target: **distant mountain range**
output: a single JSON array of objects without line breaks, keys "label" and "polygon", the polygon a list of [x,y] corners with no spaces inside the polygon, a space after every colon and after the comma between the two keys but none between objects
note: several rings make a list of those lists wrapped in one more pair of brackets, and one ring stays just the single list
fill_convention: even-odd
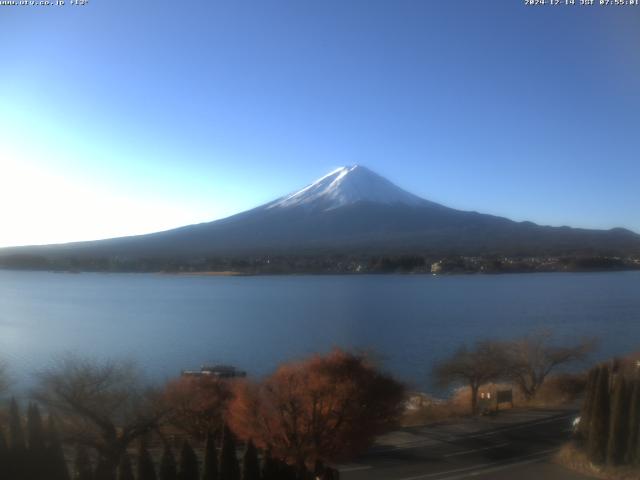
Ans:
[{"label": "distant mountain range", "polygon": [[270,256],[334,254],[389,255],[541,256],[546,255],[640,255],[640,235],[625,229],[600,230],[542,226],[529,222],[517,222],[501,217],[454,209],[423,199],[404,190],[365,167],[356,165],[335,170],[300,190],[253,209],[219,220],[151,234],[86,242],[0,249],[0,259],[19,256],[32,256],[50,259],[70,258],[135,260],[144,258],[189,260],[220,256]]}]

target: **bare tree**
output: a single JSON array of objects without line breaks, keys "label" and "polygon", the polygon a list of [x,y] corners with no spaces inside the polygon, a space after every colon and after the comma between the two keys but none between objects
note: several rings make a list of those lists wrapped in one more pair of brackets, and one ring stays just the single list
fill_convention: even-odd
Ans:
[{"label": "bare tree", "polygon": [[532,399],[536,394],[550,373],[559,366],[586,358],[595,348],[596,343],[595,339],[583,339],[572,345],[559,345],[553,343],[553,335],[549,330],[533,333],[521,338],[505,343],[505,348],[507,355],[508,376],[518,387],[527,400]]},{"label": "bare tree", "polygon": [[52,367],[40,373],[39,384],[33,395],[54,414],[59,418],[63,439],[67,442],[91,448],[96,450],[113,475],[122,455],[135,439],[155,429],[164,413],[157,406],[155,394],[145,386],[134,364],[125,361],[113,362],[98,362],[67,355]]},{"label": "bare tree", "polygon": [[168,382],[163,391],[163,400],[168,412],[167,421],[176,428],[199,440],[204,440],[209,433],[216,433],[222,428],[224,416],[232,396],[232,388],[233,380],[207,376],[195,377],[183,377]]},{"label": "bare tree", "polygon": [[497,380],[505,374],[506,356],[504,347],[496,342],[480,341],[475,344],[473,349],[463,346],[450,358],[436,365],[434,369],[434,376],[441,386],[446,387],[456,383],[469,385],[471,392],[471,413],[476,413],[478,409],[477,403],[478,397],[478,391],[481,385]]}]

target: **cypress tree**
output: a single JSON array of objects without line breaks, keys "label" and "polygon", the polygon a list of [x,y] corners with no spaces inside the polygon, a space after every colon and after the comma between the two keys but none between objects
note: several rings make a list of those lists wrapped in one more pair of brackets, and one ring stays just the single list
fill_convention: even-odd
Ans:
[{"label": "cypress tree", "polygon": [[296,480],[307,480],[308,476],[308,471],[305,463],[300,463],[296,468],[295,476]]},{"label": "cypress tree", "polygon": [[593,401],[597,385],[598,368],[591,368],[588,374],[587,381],[585,387],[585,396],[580,415],[580,422],[578,426],[578,432],[580,441],[585,442],[588,436],[589,430],[589,425],[592,414]]},{"label": "cypress tree", "polygon": [[197,456],[188,441],[185,440],[182,447],[180,457],[180,463],[179,480],[198,480],[199,473]]},{"label": "cypress tree", "polygon": [[245,480],[260,480],[260,467],[258,457],[258,453],[256,448],[251,439],[247,443],[243,458],[242,479]]},{"label": "cypress tree", "polygon": [[226,424],[223,430],[222,449],[220,455],[220,480],[240,480],[240,470],[236,450],[235,440],[231,431]]},{"label": "cypress tree", "polygon": [[313,477],[311,478],[318,479],[326,480],[339,479],[339,473],[338,471],[324,465],[322,461],[317,460],[314,467]]},{"label": "cypress tree", "polygon": [[24,432],[18,404],[14,397],[10,402],[9,423],[9,461],[7,466],[9,474],[8,477],[14,480],[22,480],[27,478],[27,466],[28,464],[26,456],[27,451],[26,449]]},{"label": "cypress tree", "polygon": [[276,463],[271,454],[271,450],[267,449],[264,454],[262,460],[261,468],[262,480],[278,480],[278,472]]},{"label": "cypress tree", "polygon": [[126,453],[121,456],[118,468],[117,480],[135,480],[131,463],[130,456]]},{"label": "cypress tree", "polygon": [[600,464],[605,461],[608,441],[609,419],[609,371],[608,367],[603,365],[599,367],[596,390],[593,402],[591,419],[589,423],[588,452],[589,459],[596,464]]},{"label": "cypress tree", "polygon": [[635,454],[632,464],[636,465],[640,464],[640,432],[636,443]]},{"label": "cypress tree", "polygon": [[22,451],[26,450],[24,433],[18,405],[14,397],[13,399],[12,397],[10,405],[9,431],[10,441],[10,451]]},{"label": "cypress tree", "polygon": [[8,447],[5,439],[4,434],[0,428],[0,472],[10,473],[6,470],[8,466],[8,460],[9,456]]},{"label": "cypress tree", "polygon": [[325,476],[327,479],[334,480],[339,480],[340,478],[340,474],[339,470],[331,468],[327,468],[326,471]]},{"label": "cypress tree", "polygon": [[219,480],[218,464],[217,453],[215,445],[215,440],[213,435],[210,431],[207,435],[205,445],[204,460],[202,480]]},{"label": "cypress tree", "polygon": [[144,442],[140,442],[137,461],[137,480],[156,480],[157,477],[153,461],[148,451]]},{"label": "cypress tree", "polygon": [[624,459],[627,449],[626,443],[628,439],[628,420],[627,416],[628,412],[628,393],[627,384],[622,374],[618,374],[615,383],[611,408],[609,435],[609,439],[607,449],[607,463],[611,465],[618,465],[624,462]]},{"label": "cypress tree", "polygon": [[296,469],[285,462],[281,460],[276,460],[277,476],[275,477],[279,480],[296,480]]},{"label": "cypress tree", "polygon": [[77,446],[76,449],[75,461],[74,462],[73,480],[93,480],[93,474],[90,457],[86,449],[82,446]]},{"label": "cypress tree", "polygon": [[169,444],[165,444],[164,450],[161,459],[160,465],[159,480],[178,480],[177,466],[175,458],[172,450]]},{"label": "cypress tree", "polygon": [[116,480],[115,471],[110,461],[104,457],[100,456],[97,461],[93,477],[96,480]]},{"label": "cypress tree", "polygon": [[28,407],[27,414],[27,430],[28,448],[32,461],[35,461],[43,456],[46,446],[44,430],[42,420],[38,406],[32,402]]},{"label": "cypress tree", "polygon": [[636,461],[636,452],[640,438],[640,378],[636,378],[630,386],[629,417],[629,434],[627,444],[627,450],[625,458],[626,463],[631,464]]},{"label": "cypress tree", "polygon": [[54,419],[51,415],[49,415],[47,424],[46,437],[46,464],[48,471],[48,480],[69,480],[70,478],[68,467],[63,448],[57,430]]},{"label": "cypress tree", "polygon": [[313,474],[314,472],[314,478],[321,478],[324,473],[325,469],[324,465],[321,461],[317,459],[314,465]]},{"label": "cypress tree", "polygon": [[25,434],[26,438],[25,445],[25,465],[24,478],[31,480],[36,480],[44,476],[47,469],[45,454],[44,434],[42,424],[42,420],[38,411],[34,410],[34,404],[30,402],[27,407],[26,418],[26,427]]}]

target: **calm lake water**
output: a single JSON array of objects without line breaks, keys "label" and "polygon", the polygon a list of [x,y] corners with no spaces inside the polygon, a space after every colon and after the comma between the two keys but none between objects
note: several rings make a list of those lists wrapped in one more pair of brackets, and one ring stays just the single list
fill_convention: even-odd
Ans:
[{"label": "calm lake water", "polygon": [[417,388],[430,389],[429,372],[433,362],[453,352],[460,344],[480,338],[503,338],[524,334],[535,329],[552,328],[559,337],[574,339],[586,334],[602,337],[596,359],[640,349],[640,272],[573,274],[482,275],[437,277],[417,275],[208,277],[143,274],[65,274],[0,271],[0,352],[19,384],[26,384],[33,373],[65,351],[100,357],[127,357],[136,359],[153,379],[161,380],[208,362],[231,363],[257,376],[271,372],[279,362],[335,347],[375,349],[388,369]]}]

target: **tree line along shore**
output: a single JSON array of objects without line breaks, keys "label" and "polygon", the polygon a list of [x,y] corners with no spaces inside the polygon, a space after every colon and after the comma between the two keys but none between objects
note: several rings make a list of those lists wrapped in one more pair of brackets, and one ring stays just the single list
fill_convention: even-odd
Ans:
[{"label": "tree line along shore", "polygon": [[619,256],[602,254],[575,254],[530,256],[516,255],[507,256],[498,254],[481,256],[412,254],[328,254],[301,255],[258,255],[238,257],[211,257],[190,259],[178,258],[140,258],[63,256],[49,257],[40,255],[10,254],[0,256],[0,268],[20,270],[43,270],[69,272],[143,272],[184,273],[218,275],[303,274],[365,274],[388,273],[443,274],[487,273],[491,274],[508,273],[613,271],[640,270],[640,255]]}]

